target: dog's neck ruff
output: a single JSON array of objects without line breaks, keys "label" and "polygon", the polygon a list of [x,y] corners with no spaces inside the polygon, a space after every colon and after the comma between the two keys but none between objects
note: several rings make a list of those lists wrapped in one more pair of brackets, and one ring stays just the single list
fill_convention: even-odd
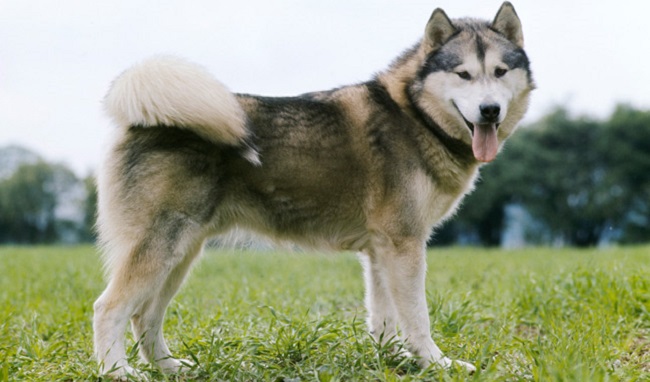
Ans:
[{"label": "dog's neck ruff", "polygon": [[420,107],[411,91],[406,91],[407,95],[415,118],[431,132],[448,150],[451,153],[455,156],[464,161],[472,162],[476,161],[473,152],[472,146],[459,139],[450,136]]}]

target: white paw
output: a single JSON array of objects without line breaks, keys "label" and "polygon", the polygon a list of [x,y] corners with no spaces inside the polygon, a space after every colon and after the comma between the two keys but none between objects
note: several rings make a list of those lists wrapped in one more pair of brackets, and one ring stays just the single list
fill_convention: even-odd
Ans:
[{"label": "white paw", "polygon": [[446,357],[442,357],[444,358],[434,362],[444,368],[449,369],[458,366],[462,368],[470,374],[476,372],[476,367],[470,363],[459,360],[452,360]]},{"label": "white paw", "polygon": [[130,366],[126,365],[118,368],[114,368],[110,370],[102,371],[102,374],[106,375],[115,380],[122,381],[131,381],[135,380],[140,381],[147,381],[148,379],[145,374],[138,370]]},{"label": "white paw", "polygon": [[171,358],[167,358],[158,361],[158,365],[163,372],[169,374],[173,374],[186,372],[191,370],[195,366],[194,362],[188,360],[182,359]]},{"label": "white paw", "polygon": [[447,357],[443,357],[439,359],[435,360],[418,359],[418,363],[422,368],[426,368],[433,364],[437,365],[445,369],[450,369],[456,367],[460,367],[470,374],[474,373],[476,371],[476,367],[470,363],[459,360],[453,360]]},{"label": "white paw", "polygon": [[476,372],[476,367],[472,364],[464,361],[458,360],[454,360],[456,361],[452,361],[452,364],[457,365],[463,368],[464,370],[470,374],[474,374],[472,373]]}]

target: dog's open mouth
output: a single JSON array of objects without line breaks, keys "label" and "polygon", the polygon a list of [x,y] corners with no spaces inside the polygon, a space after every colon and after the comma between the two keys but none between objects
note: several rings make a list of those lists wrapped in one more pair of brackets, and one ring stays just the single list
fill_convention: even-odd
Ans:
[{"label": "dog's open mouth", "polygon": [[490,162],[494,160],[498,152],[499,145],[497,131],[500,124],[498,123],[479,123],[475,124],[466,119],[454,102],[454,106],[461,116],[470,130],[472,137],[472,148],[475,159],[481,162]]}]

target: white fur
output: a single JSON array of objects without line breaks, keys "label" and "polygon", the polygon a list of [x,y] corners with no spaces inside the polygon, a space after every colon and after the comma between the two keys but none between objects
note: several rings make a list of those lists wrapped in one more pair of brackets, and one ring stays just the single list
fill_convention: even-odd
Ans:
[{"label": "white fur", "polygon": [[[456,68],[456,72],[467,71],[473,79],[469,80],[461,79],[457,74],[440,71],[432,73],[426,78],[424,86],[425,96],[429,96],[433,100],[432,104],[444,106],[444,115],[455,119],[456,125],[465,126],[463,118],[477,125],[481,120],[480,105],[489,103],[499,105],[501,110],[497,123],[499,123],[499,143],[502,143],[505,137],[509,136],[514,128],[515,123],[507,123],[511,120],[518,122],[526,109],[511,111],[511,106],[521,104],[520,96],[529,93],[525,91],[527,85],[526,72],[522,69],[509,70],[502,78],[495,78],[492,74],[496,67],[505,67],[498,56],[498,52],[487,50],[485,67],[479,63],[475,56],[469,55],[464,58],[464,63]],[[458,130],[456,134],[448,132],[452,136],[471,144],[471,134],[469,128],[465,130]],[[435,117],[440,118],[440,112],[432,113]]]},{"label": "white fur", "polygon": [[125,127],[136,125],[143,126],[177,126],[190,128],[203,137],[214,142],[236,145],[247,136],[245,121],[245,114],[234,95],[222,84],[200,66],[175,57],[165,56],[158,56],[136,65],[126,71],[115,80],[104,101],[106,110],[118,125]]},{"label": "white fur", "polygon": [[363,267],[366,291],[366,306],[368,313],[367,324],[371,333],[377,342],[383,344],[395,340],[398,325],[401,331],[401,336],[407,350],[417,357],[418,364],[425,369],[432,363],[448,369],[454,363],[471,372],[477,370],[474,366],[463,361],[446,358],[432,339],[425,290],[426,261],[424,244],[419,240],[407,240],[398,244],[392,242],[390,238],[380,233],[375,233],[370,249],[359,255]]}]

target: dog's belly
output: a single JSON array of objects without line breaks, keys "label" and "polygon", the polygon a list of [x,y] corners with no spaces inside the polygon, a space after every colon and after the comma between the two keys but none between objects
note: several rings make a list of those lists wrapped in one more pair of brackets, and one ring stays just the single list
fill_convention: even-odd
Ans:
[{"label": "dog's belly", "polygon": [[362,177],[352,164],[343,165],[343,161],[336,160],[318,164],[314,157],[290,158],[276,159],[257,168],[250,167],[235,180],[236,187],[229,188],[229,197],[224,202],[223,208],[230,211],[229,215],[235,216],[234,223],[264,234],[274,239],[288,240],[313,247],[332,249],[360,249],[367,240],[365,215],[363,211],[366,191]]}]

